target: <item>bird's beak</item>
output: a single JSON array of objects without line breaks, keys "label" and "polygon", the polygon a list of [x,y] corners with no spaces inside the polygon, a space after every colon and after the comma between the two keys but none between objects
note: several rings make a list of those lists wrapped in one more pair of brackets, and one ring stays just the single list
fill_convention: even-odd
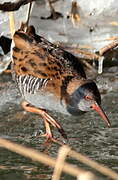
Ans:
[{"label": "bird's beak", "polygon": [[111,124],[108,118],[105,113],[99,105],[95,102],[91,107],[93,110],[97,111],[99,115],[100,115],[107,125],[109,127],[111,127]]}]

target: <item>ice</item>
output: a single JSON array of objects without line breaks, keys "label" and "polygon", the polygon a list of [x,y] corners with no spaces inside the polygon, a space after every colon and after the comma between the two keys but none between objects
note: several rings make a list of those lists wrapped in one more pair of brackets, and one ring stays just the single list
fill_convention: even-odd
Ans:
[{"label": "ice", "polygon": [[11,61],[10,53],[8,53],[8,54],[1,57],[0,58],[0,74],[7,69],[7,68]]},{"label": "ice", "polygon": [[98,60],[98,74],[101,74],[103,71],[103,63],[104,57],[102,55]]}]

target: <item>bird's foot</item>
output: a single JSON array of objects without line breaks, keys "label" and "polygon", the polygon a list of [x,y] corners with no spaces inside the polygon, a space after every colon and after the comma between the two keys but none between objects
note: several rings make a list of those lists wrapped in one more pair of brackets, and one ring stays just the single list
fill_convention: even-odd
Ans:
[{"label": "bird's foot", "polygon": [[44,109],[40,109],[35,107],[31,105],[25,101],[23,101],[21,105],[22,105],[22,106],[26,111],[41,115],[43,118],[46,129],[46,134],[43,136],[47,137],[47,141],[49,142],[50,141],[57,142],[59,145],[60,143],[59,144],[57,139],[56,141],[55,137],[54,139],[50,128],[50,124],[54,127],[56,127],[61,135],[62,135],[63,138],[67,140],[67,136],[64,130],[60,124],[47,113]]},{"label": "bird's foot", "polygon": [[50,143],[55,143],[60,145],[64,145],[65,143],[61,141],[56,138],[53,137],[52,134],[48,133],[43,134],[40,136],[45,137],[46,137],[46,140],[44,144],[46,146]]},{"label": "bird's foot", "polygon": [[45,119],[48,123],[52,124],[52,126],[57,128],[59,132],[65,140],[66,138],[67,140],[67,136],[64,130],[60,124],[54,119],[45,111],[43,109],[42,117],[43,115],[44,121]]}]

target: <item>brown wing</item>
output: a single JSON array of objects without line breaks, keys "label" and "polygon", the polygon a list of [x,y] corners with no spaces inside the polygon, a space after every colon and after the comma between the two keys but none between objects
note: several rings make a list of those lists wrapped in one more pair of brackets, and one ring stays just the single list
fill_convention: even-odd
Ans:
[{"label": "brown wing", "polygon": [[24,32],[16,31],[15,35],[14,36],[14,40],[15,46],[13,50],[14,67],[17,74],[22,75],[23,72],[23,74],[27,74],[41,78],[59,78],[60,74],[62,76],[61,77],[69,75],[73,75],[85,77],[85,74],[82,66],[78,59],[70,53],[59,48],[60,47],[55,46],[43,38],[39,36],[38,36],[37,40],[38,42],[33,38],[29,36],[25,33]]},{"label": "brown wing", "polygon": [[43,79],[59,78],[60,69],[61,69],[59,62],[58,64],[54,63],[56,58],[54,60],[54,57],[47,51],[46,47],[42,47],[42,45],[38,45],[33,39],[28,37],[25,33],[17,31],[14,36],[14,40],[15,46],[13,49],[13,67],[17,75],[31,75],[37,78],[37,77]]},{"label": "brown wing", "polygon": [[61,89],[61,94],[66,91],[68,83],[74,78],[86,78],[85,71],[84,73],[83,67],[76,57],[70,53],[52,44],[42,37],[35,34],[35,31],[32,32],[30,31],[26,33],[22,31],[16,31],[13,38],[14,40],[15,46],[13,49],[13,68],[17,76],[21,76],[26,75],[35,77],[41,79],[48,79],[51,86],[47,86],[47,90],[53,91],[54,89],[54,85],[57,89],[57,94],[60,94],[59,89]]}]

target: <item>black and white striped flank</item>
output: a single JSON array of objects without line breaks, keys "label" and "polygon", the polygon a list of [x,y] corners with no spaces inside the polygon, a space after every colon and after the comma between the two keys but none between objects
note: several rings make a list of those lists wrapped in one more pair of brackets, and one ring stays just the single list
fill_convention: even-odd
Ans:
[{"label": "black and white striped flank", "polygon": [[34,77],[30,75],[26,75],[22,76],[16,76],[15,79],[21,94],[23,96],[28,93],[33,94],[37,92],[40,88],[44,88],[46,85],[48,81],[48,79],[42,79]]}]

